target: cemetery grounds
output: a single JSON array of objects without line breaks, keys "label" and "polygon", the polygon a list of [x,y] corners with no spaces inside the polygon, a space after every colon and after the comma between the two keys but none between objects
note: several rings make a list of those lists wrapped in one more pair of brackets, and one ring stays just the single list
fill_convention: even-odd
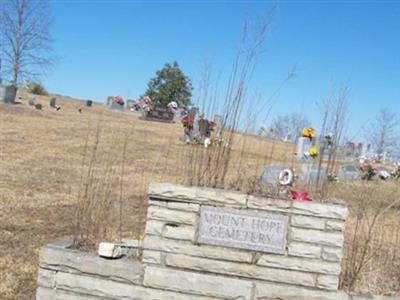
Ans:
[{"label": "cemetery grounds", "polygon": [[[147,188],[150,181],[184,183],[187,178],[188,147],[197,147],[195,151],[208,151],[199,146],[184,146],[179,140],[183,131],[180,123],[172,124],[144,121],[135,114],[127,111],[121,112],[111,111],[96,103],[92,108],[85,107],[84,102],[58,96],[57,104],[63,108],[57,112],[48,107],[48,97],[40,97],[44,109],[40,111],[28,106],[25,95],[21,104],[12,106],[0,104],[0,299],[34,299],[38,255],[40,247],[61,237],[73,234],[75,227],[76,205],[85,170],[83,161],[94,156],[84,157],[88,150],[96,148],[97,161],[105,163],[93,167],[108,176],[101,184],[109,183],[109,200],[122,204],[123,210],[118,212],[118,205],[111,204],[116,211],[115,224],[122,220],[121,228],[114,226],[109,234],[116,237],[120,234],[127,238],[139,238],[143,233],[147,202],[146,197]],[[348,288],[347,277],[358,270],[357,261],[366,260],[353,287],[356,291],[400,295],[400,225],[399,208],[387,207],[387,203],[400,198],[399,182],[361,182],[357,183],[335,183],[328,186],[326,192],[328,198],[346,199],[351,210],[346,229],[346,241],[343,266],[342,287]],[[257,180],[261,166],[274,163],[296,164],[293,145],[287,143],[270,141],[254,136],[237,134],[233,143],[225,187],[250,191],[260,184]],[[121,179],[113,182],[113,176]],[[312,187],[303,186],[298,188],[308,189]],[[277,192],[273,189],[265,192]],[[77,112],[82,107],[82,113]]]}]

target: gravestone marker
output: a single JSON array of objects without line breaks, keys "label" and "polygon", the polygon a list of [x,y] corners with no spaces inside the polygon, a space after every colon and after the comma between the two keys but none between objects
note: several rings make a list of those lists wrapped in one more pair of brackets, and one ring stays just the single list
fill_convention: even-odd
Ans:
[{"label": "gravestone marker", "polygon": [[175,114],[174,118],[174,122],[180,122],[180,121],[187,113],[184,109],[180,108],[178,108],[177,112]]},{"label": "gravestone marker", "polygon": [[15,103],[15,100],[17,92],[17,88],[11,85],[9,86],[4,85],[0,85],[0,102],[11,103]]},{"label": "gravestone marker", "polygon": [[36,97],[33,95],[29,95],[28,98],[28,105],[31,106],[35,106],[36,102]]},{"label": "gravestone marker", "polygon": [[145,119],[150,120],[154,120],[166,122],[173,122],[175,114],[173,112],[169,111],[168,107],[160,106],[155,105],[153,109],[145,113]]},{"label": "gravestone marker", "polygon": [[223,117],[220,115],[214,115],[214,117],[213,119],[216,124],[216,134],[217,138],[221,138],[220,137],[222,133],[222,129],[224,121]]},{"label": "gravestone marker", "polygon": [[51,108],[56,108],[56,98],[54,97],[53,96],[50,100],[49,105]]},{"label": "gravestone marker", "polygon": [[344,165],[339,167],[338,174],[337,174],[339,182],[340,181],[354,181],[361,180],[361,172],[353,165]]},{"label": "gravestone marker", "polygon": [[320,170],[318,171],[318,164],[306,163],[301,165],[301,167],[300,172],[298,177],[300,181],[301,181],[312,184],[321,183],[322,183],[328,180],[327,173],[327,169],[325,166],[321,166]]},{"label": "gravestone marker", "polygon": [[114,101],[112,101],[110,108],[116,110],[124,110],[124,105],[119,104]]},{"label": "gravestone marker", "polygon": [[235,209],[227,208],[220,208],[208,206],[202,206],[200,214],[200,219],[198,241],[199,243],[215,245],[273,253],[284,254],[286,246],[287,238],[288,216]]},{"label": "gravestone marker", "polygon": [[208,127],[208,121],[206,119],[202,118],[199,121],[199,129],[200,135],[201,137],[205,137],[207,135]]},{"label": "gravestone marker", "polygon": [[306,159],[307,159],[307,154],[309,153],[311,145],[311,142],[309,138],[303,137],[299,137],[297,141],[296,154],[296,155],[299,160]]},{"label": "gravestone marker", "polygon": [[109,96],[107,99],[107,105],[110,109],[117,110],[124,110],[124,104],[120,104],[116,102],[113,96]]},{"label": "gravestone marker", "polygon": [[262,167],[261,172],[261,182],[265,185],[269,185],[278,186],[279,184],[279,176],[280,172],[287,168],[281,165],[267,165]]}]

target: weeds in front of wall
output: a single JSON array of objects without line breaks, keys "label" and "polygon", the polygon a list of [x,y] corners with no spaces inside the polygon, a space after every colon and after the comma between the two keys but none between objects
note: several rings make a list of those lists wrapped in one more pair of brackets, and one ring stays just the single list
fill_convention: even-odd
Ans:
[{"label": "weeds in front of wall", "polygon": [[[91,135],[92,130],[89,122],[88,132],[86,138],[81,166],[81,173],[75,213],[74,236],[74,246],[85,249],[91,249],[95,248],[98,242],[104,240],[111,240],[117,236],[121,239],[122,229],[123,207],[123,181],[127,140],[127,135],[122,143],[123,147],[121,157],[114,155],[120,151],[117,148],[121,142],[120,137],[116,133],[114,142],[110,144],[102,144],[101,139],[102,135],[101,120],[100,118],[96,126],[94,136]],[[116,205],[118,205],[118,213],[116,216]]]},{"label": "weeds in front of wall", "polygon": [[400,266],[399,248],[400,244],[400,213],[399,209],[400,199],[400,192],[395,182],[361,182],[357,183],[332,185],[328,190],[328,196],[346,200],[350,213],[346,225],[344,255],[342,263],[342,272],[340,280],[340,287],[348,291],[367,291],[375,293],[381,293],[389,290],[395,293],[400,291],[400,275],[398,271]]}]

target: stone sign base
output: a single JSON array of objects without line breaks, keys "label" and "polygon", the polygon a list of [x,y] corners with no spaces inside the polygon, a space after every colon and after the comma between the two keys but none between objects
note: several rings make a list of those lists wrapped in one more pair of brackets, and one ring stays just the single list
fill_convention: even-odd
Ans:
[{"label": "stone sign base", "polygon": [[[41,249],[38,276],[37,300],[196,300],[226,299],[245,300],[268,300],[272,299],[289,300],[337,300],[390,299],[383,297],[365,297],[348,295],[338,289],[347,208],[343,205],[299,202],[250,196],[236,192],[165,184],[151,184],[149,192],[150,197],[144,243],[131,251],[134,258],[110,259],[101,258],[94,254],[84,253],[70,248],[71,243],[67,241],[45,246]],[[217,245],[211,240],[216,232],[234,227],[234,232],[217,236],[222,242]],[[281,245],[285,246],[283,252],[270,249]],[[199,237],[200,223],[206,232]]]}]

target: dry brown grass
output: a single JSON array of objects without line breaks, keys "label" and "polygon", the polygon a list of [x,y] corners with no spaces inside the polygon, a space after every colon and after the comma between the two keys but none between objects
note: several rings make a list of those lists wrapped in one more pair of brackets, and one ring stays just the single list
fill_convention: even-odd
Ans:
[{"label": "dry brown grass", "polygon": [[[82,102],[59,98],[57,103],[63,107],[59,113],[48,107],[48,97],[44,97],[40,100],[45,104],[42,112],[27,106],[24,99],[23,104],[13,106],[0,104],[0,238],[2,242],[0,246],[0,299],[32,299],[35,290],[37,255],[41,246],[62,236],[74,234],[75,215],[77,200],[82,183],[81,176],[82,162],[87,144],[93,145],[98,123],[101,128],[97,154],[100,164],[96,166],[101,173],[101,162],[111,161],[117,177],[121,163],[125,134],[129,136],[126,147],[123,182],[122,236],[132,238],[140,236],[143,231],[146,209],[146,197],[147,187],[150,181],[157,181],[181,183],[185,180],[185,164],[191,151],[187,151],[187,147],[197,147],[195,151],[204,151],[201,146],[188,146],[180,143],[179,138],[183,131],[180,124],[169,124],[140,120],[137,115],[127,112],[110,111],[97,104],[87,109]],[[242,189],[252,190],[251,185],[261,166],[267,163],[281,162],[291,165],[295,163],[293,157],[294,146],[281,142],[271,142],[255,136],[237,134],[232,145],[232,158],[229,162],[227,176],[227,187],[238,187],[238,178]],[[116,213],[110,223],[117,222],[106,236],[118,238],[118,210],[120,183],[116,181],[111,184],[112,193],[106,197]],[[365,279],[361,279],[359,286],[365,287]],[[83,113],[79,113],[77,108],[83,108]]]},{"label": "dry brown grass", "polygon": [[[80,185],[82,161],[88,134],[93,140],[98,122],[101,128],[101,136],[98,154],[103,157],[110,155],[116,157],[116,165],[120,166],[120,160],[124,136],[127,132],[129,136],[126,152],[123,189],[123,236],[132,238],[141,234],[146,210],[146,196],[149,181],[182,182],[184,157],[187,152],[179,140],[183,131],[180,124],[167,124],[140,120],[137,115],[127,112],[109,111],[101,105],[96,104],[91,108],[86,108],[83,102],[60,98],[56,102],[63,108],[57,112],[48,107],[49,96],[39,98],[44,108],[40,111],[28,106],[25,95],[21,105],[11,105],[0,104],[0,208],[0,267],[1,271],[0,290],[0,299],[29,299],[33,296],[35,288],[37,256],[39,247],[64,235],[72,235],[74,227],[74,209]],[[255,137],[248,137],[251,141],[251,150],[245,152],[246,168],[253,171],[260,167],[261,158],[268,149],[268,142]],[[274,160],[282,160],[283,153],[287,153],[288,145],[284,143],[279,143],[279,150],[274,153]],[[233,156],[239,153],[238,145],[233,145]],[[118,203],[118,191],[111,196]],[[237,162],[233,160],[229,168],[234,169]],[[82,114],[78,112],[79,107],[83,109]],[[119,183],[114,190],[119,191]]]},{"label": "dry brown grass", "polygon": [[392,181],[384,182],[380,181],[374,182],[367,181],[344,184],[334,184],[329,187],[330,196],[345,199],[349,208],[350,214],[346,224],[344,258],[342,263],[341,288],[352,291],[372,292],[377,294],[400,295],[400,202],[400,195],[399,182]]},{"label": "dry brown grass", "polygon": [[[35,289],[36,266],[38,250],[40,246],[64,235],[72,235],[74,211],[73,207],[79,185],[80,175],[80,168],[85,141],[88,130],[88,122],[95,122],[101,113],[103,128],[102,143],[109,146],[117,134],[135,128],[128,150],[125,183],[125,200],[131,204],[125,211],[127,218],[125,228],[137,228],[136,223],[143,223],[144,205],[140,203],[144,189],[150,177],[150,166],[154,158],[160,155],[160,144],[165,145],[169,139],[174,140],[179,131],[179,126],[145,122],[139,120],[131,114],[105,111],[103,107],[97,105],[89,110],[85,108],[82,114],[78,114],[78,107],[83,107],[83,103],[67,101],[59,101],[62,107],[62,111],[56,112],[45,106],[44,111],[37,111],[23,104],[14,106],[0,105],[0,224],[1,228],[0,261],[1,274],[0,289],[1,299],[30,299]],[[172,176],[164,175],[161,170],[155,170],[153,178],[173,180]],[[136,213],[136,207],[143,207],[139,214]],[[93,128],[89,135],[95,134]],[[141,177],[136,176],[139,170]],[[114,151],[119,151],[117,146]]]}]

